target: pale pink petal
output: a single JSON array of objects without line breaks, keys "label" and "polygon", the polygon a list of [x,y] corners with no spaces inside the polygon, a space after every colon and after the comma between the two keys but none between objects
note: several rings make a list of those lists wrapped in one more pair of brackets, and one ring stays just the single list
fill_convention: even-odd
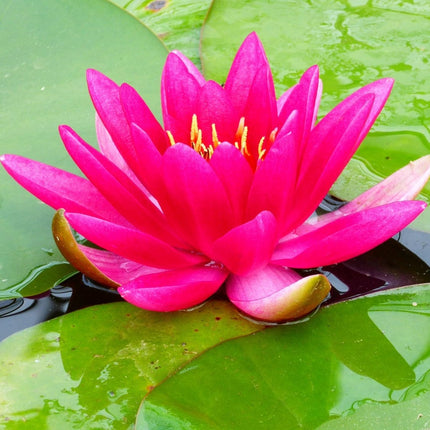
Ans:
[{"label": "pale pink petal", "polygon": [[189,143],[192,115],[196,113],[198,97],[200,91],[200,87],[204,84],[205,80],[195,66],[184,55],[177,51],[172,51],[168,56],[163,70],[161,84],[161,99],[164,124],[164,128],[172,133],[176,142],[180,142]]},{"label": "pale pink petal", "polygon": [[245,213],[246,204],[250,187],[253,179],[253,171],[243,155],[236,147],[227,142],[223,142],[218,146],[209,162],[216,174],[223,184],[228,196],[233,212],[233,218],[236,224],[242,223]]},{"label": "pale pink petal", "polygon": [[265,211],[257,215],[254,219],[231,230],[213,244],[213,250],[211,254],[213,259],[225,265],[232,273],[242,275],[261,269],[266,266],[272,254],[277,241],[277,223],[275,218],[272,213]]},{"label": "pale pink petal", "polygon": [[99,270],[115,282],[120,285],[127,283],[141,276],[164,271],[164,269],[155,268],[143,265],[120,256],[109,251],[92,248],[84,245],[78,245],[79,248],[83,253],[94,265]]},{"label": "pale pink petal", "polygon": [[402,201],[372,208],[338,218],[320,227],[316,225],[313,229],[309,228],[306,233],[279,243],[272,257],[271,262],[277,264],[297,268],[310,268],[339,263],[368,251],[391,237],[412,222],[425,208],[426,204],[420,201]]},{"label": "pale pink petal", "polygon": [[197,266],[192,268],[164,272],[141,276],[128,283],[121,286],[118,290],[123,298],[134,305],[152,311],[162,311],[166,312],[184,309],[198,305],[207,299],[217,291],[227,277],[228,272],[215,267],[203,266]]},{"label": "pale pink petal", "polygon": [[178,143],[167,150],[163,156],[163,175],[166,188],[166,198],[160,198],[160,203],[169,222],[181,236],[197,249],[204,253],[209,249],[212,242],[227,232],[232,226],[233,215],[229,200],[223,185],[208,162],[201,157],[198,153],[188,146]]},{"label": "pale pink petal", "polygon": [[296,184],[297,172],[297,143],[292,133],[276,140],[254,174],[254,179],[249,194],[247,206],[247,219],[252,218],[258,213],[264,210],[268,210],[272,212],[278,221],[281,235],[284,231],[286,222],[292,209],[296,203],[293,199]]},{"label": "pale pink petal", "polygon": [[140,189],[117,167],[101,154],[81,139],[73,130],[66,126],[60,127],[60,135],[69,153],[79,167],[88,178],[99,190],[112,205],[130,222],[137,227],[151,234],[173,243],[177,242],[169,231],[166,221],[163,215],[144,192]]},{"label": "pale pink petal", "polygon": [[216,128],[217,137],[219,141],[228,141],[234,144],[234,138],[240,118],[235,113],[232,104],[225,91],[220,85],[213,81],[208,81],[201,88],[198,97],[198,102],[196,111],[198,122],[198,128],[202,130],[203,143],[206,145],[212,144],[213,139],[213,124]]},{"label": "pale pink petal", "polygon": [[244,276],[230,275],[226,284],[227,295],[234,305],[253,318],[271,322],[278,322],[298,318],[312,311],[324,300],[330,289],[330,285],[327,279],[322,275],[315,275],[303,278],[290,269],[268,265],[263,269]]},{"label": "pale pink petal", "polygon": [[121,215],[114,208],[92,184],[86,179],[54,167],[16,155],[1,155],[0,160],[7,171],[21,186],[48,205],[57,210],[63,208],[69,211],[76,212],[98,217],[107,220],[124,225],[130,225],[130,223]]},{"label": "pale pink petal", "polygon": [[160,152],[163,153],[169,145],[169,143],[165,132],[147,105],[134,88],[127,84],[122,84],[120,88],[120,99],[126,117],[129,124],[134,123],[147,133],[149,137]]},{"label": "pale pink petal", "polygon": [[368,190],[341,208],[340,211],[344,214],[348,214],[372,207],[378,206],[396,201],[412,200],[417,197],[430,178],[430,155],[426,155],[410,163],[397,171],[378,184]]},{"label": "pale pink petal", "polygon": [[125,227],[95,218],[84,215],[71,213],[66,213],[65,215],[71,226],[86,238],[97,245],[114,253],[138,263],[154,267],[171,269],[190,266],[202,263],[207,262],[207,258],[201,255],[180,251],[155,237],[135,229]]},{"label": "pale pink petal", "polygon": [[417,160],[411,162],[388,177],[350,202],[333,212],[316,217],[311,218],[308,222],[298,227],[296,233],[301,234],[321,226],[339,217],[373,207],[379,206],[398,201],[411,200],[417,197],[419,193],[428,181],[430,177],[430,154]]}]

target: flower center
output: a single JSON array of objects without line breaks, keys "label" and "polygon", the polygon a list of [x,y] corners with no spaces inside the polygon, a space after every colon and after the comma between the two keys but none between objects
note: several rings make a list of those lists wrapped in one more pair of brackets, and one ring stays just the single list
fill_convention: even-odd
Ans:
[{"label": "flower center", "polygon": [[[204,143],[202,137],[202,131],[198,126],[197,114],[193,114],[192,119],[190,133],[190,146],[206,160],[209,160],[212,156],[215,150],[220,143],[215,124],[212,124],[212,143]],[[252,159],[252,155],[248,147],[248,142],[247,138],[248,134],[248,128],[245,124],[245,118],[241,117],[236,131],[233,144],[243,155],[250,163]],[[269,137],[269,146],[266,145],[264,135],[260,140],[258,146],[258,160],[262,160],[275,139],[278,130],[276,127],[271,133]],[[172,146],[176,143],[172,134],[168,129],[166,132]]]}]

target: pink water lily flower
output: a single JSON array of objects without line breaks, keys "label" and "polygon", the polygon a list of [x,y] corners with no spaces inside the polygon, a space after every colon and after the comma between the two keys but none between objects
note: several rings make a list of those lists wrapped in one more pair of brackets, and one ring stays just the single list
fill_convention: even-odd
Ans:
[{"label": "pink water lily flower", "polygon": [[[67,150],[86,178],[15,155],[5,155],[0,159],[7,171],[25,188],[47,204],[59,211],[54,219],[54,235],[61,251],[74,266],[95,280],[116,288],[124,299],[137,306],[153,311],[172,311],[193,307],[210,297],[225,283],[227,297],[242,311],[258,320],[277,321],[298,317],[314,309],[328,294],[331,285],[322,274],[303,278],[293,270],[334,264],[359,255],[388,239],[415,219],[425,209],[425,202],[413,201],[430,176],[430,157],[426,156],[410,164],[335,212],[319,217],[311,216],[342,171],[371,127],[386,101],[393,84],[392,79],[381,79],[356,91],[320,120],[316,121],[322,87],[316,65],[306,71],[298,83],[276,100],[271,71],[261,43],[255,33],[248,36],[237,53],[224,86],[207,80],[184,55],[175,51],[169,54],[162,74],[161,95],[164,127],[160,125],[138,93],[128,84],[118,85],[99,72],[89,69],[87,75],[89,91],[97,113],[96,126],[100,152],[89,145],[68,126],[60,126],[60,134]],[[102,250],[75,243],[68,224]]]}]

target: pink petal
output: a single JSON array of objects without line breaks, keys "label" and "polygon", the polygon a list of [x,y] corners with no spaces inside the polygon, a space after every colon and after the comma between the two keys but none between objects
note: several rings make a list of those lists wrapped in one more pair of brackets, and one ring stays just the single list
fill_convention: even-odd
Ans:
[{"label": "pink petal", "polygon": [[402,201],[372,208],[338,218],[320,227],[317,225],[308,229],[306,233],[297,237],[281,242],[276,249],[271,260],[272,263],[297,268],[307,268],[316,267],[338,263],[359,255],[375,247],[391,237],[412,222],[426,207],[425,202],[415,201]]},{"label": "pink petal", "polygon": [[216,241],[213,245],[213,250],[211,255],[213,259],[225,265],[232,273],[242,275],[265,267],[270,259],[277,240],[277,223],[275,218],[272,213],[265,211],[256,216],[253,220],[234,228]]},{"label": "pink petal", "polygon": [[283,232],[285,224],[291,211],[295,204],[293,200],[296,183],[297,173],[297,143],[292,133],[276,140],[254,174],[254,179],[249,194],[247,206],[247,215],[248,219],[254,216],[258,213],[264,210],[268,210],[273,213],[278,221],[281,232]]},{"label": "pink petal", "polygon": [[202,158],[198,153],[188,146],[178,143],[168,149],[163,156],[163,175],[166,188],[166,197],[159,200],[169,222],[182,237],[187,242],[204,253],[209,250],[212,242],[227,232],[232,226],[232,220],[233,216],[228,197],[221,182],[207,161]]},{"label": "pink petal", "polygon": [[263,137],[268,140],[271,133],[277,125],[277,112],[275,91],[270,68],[268,65],[260,68],[255,75],[252,85],[249,92],[249,96],[244,110],[242,115],[245,119],[245,124],[248,128],[247,146],[254,159],[258,159],[258,146],[260,141]]},{"label": "pink petal", "polygon": [[227,142],[223,142],[218,146],[209,162],[214,171],[222,183],[227,193],[233,212],[233,218],[236,224],[242,223],[249,191],[253,177],[253,172],[249,164],[239,150],[234,146]]},{"label": "pink petal", "polygon": [[[258,95],[258,89],[262,88],[262,91],[269,91],[269,88],[274,84],[270,72],[270,68],[262,45],[257,35],[253,32],[247,36],[238,51],[233,62],[224,87],[227,93],[230,97],[233,103],[233,107],[239,116],[244,116],[244,109],[248,101],[252,86],[254,86],[254,94],[252,98],[254,101]],[[266,79],[266,82],[260,81],[254,84],[254,78],[261,68],[267,73],[259,75],[259,79]]]},{"label": "pink petal", "polygon": [[121,256],[141,264],[159,268],[166,268],[171,269],[190,266],[208,261],[204,256],[180,251],[172,247],[166,243],[150,235],[135,229],[124,227],[95,218],[84,215],[71,213],[66,213],[66,218],[72,227],[86,238],[101,247]]},{"label": "pink petal", "polygon": [[299,82],[288,94],[288,99],[283,101],[283,107],[279,115],[279,123],[278,127],[282,129],[282,125],[295,109],[298,113],[298,126],[296,138],[298,140],[300,148],[300,154],[307,157],[306,151],[308,138],[315,122],[322,90],[322,86],[319,77],[319,71],[318,66],[313,66],[304,73]]},{"label": "pink petal", "polygon": [[184,309],[198,305],[215,293],[227,277],[228,272],[215,267],[203,266],[198,266],[191,268],[164,272],[141,276],[117,289],[123,298],[134,305],[148,310],[169,312]]},{"label": "pink petal", "polygon": [[65,125],[60,128],[60,135],[69,153],[79,167],[88,178],[100,191],[113,206],[127,219],[135,226],[151,234],[169,241],[175,242],[174,237],[168,232],[168,228],[164,216],[159,210],[141,190],[118,168],[106,158],[85,142],[71,129]]},{"label": "pink petal", "polygon": [[232,303],[244,312],[254,318],[270,322],[278,322],[298,318],[310,312],[322,302],[330,290],[330,285],[327,279],[322,275],[315,275],[303,278],[290,269],[268,265],[263,269],[245,276],[231,275],[228,279],[226,285],[227,294]]},{"label": "pink petal", "polygon": [[94,216],[120,224],[125,225],[131,225],[123,216],[119,214],[94,186],[86,179],[54,167],[39,162],[15,155],[2,155],[0,160],[7,171],[21,186],[48,205],[57,210],[63,208],[69,211],[78,212],[89,215]]},{"label": "pink petal", "polygon": [[224,89],[220,85],[213,81],[207,81],[201,88],[198,97],[198,102],[196,111],[198,122],[198,126],[202,131],[203,142],[207,145],[212,143],[212,137],[213,133],[212,126],[214,124],[216,128],[218,141],[228,141],[233,143],[238,124],[240,119],[234,111],[231,102]]},{"label": "pink petal", "polygon": [[163,70],[161,84],[161,98],[164,124],[164,128],[172,133],[176,142],[188,143],[190,138],[191,121],[192,115],[196,113],[198,97],[200,90],[205,81],[203,77],[194,65],[184,55],[177,51],[172,51],[168,56]]},{"label": "pink petal", "polygon": [[121,103],[126,117],[129,124],[134,123],[147,133],[150,138],[157,148],[159,152],[163,153],[169,145],[169,143],[165,132],[147,105],[134,88],[127,84],[122,84],[119,91]]}]

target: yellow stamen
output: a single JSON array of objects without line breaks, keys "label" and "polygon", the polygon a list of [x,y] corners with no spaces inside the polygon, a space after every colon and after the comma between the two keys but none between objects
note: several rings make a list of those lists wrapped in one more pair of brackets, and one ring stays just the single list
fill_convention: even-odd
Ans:
[{"label": "yellow stamen", "polygon": [[198,128],[197,115],[193,113],[191,127],[190,138],[191,142],[196,142],[196,141],[198,138],[199,129]]},{"label": "yellow stamen", "polygon": [[171,146],[175,145],[175,141],[172,134],[169,130],[166,130],[166,133],[167,135]]},{"label": "yellow stamen", "polygon": [[240,149],[242,153],[242,154],[250,156],[251,155],[247,147],[247,141],[248,127],[246,126],[244,126],[243,131],[241,138],[241,142]]},{"label": "yellow stamen", "polygon": [[276,127],[271,133],[269,137],[270,142],[273,143],[276,137],[277,131],[278,133],[278,128]]},{"label": "yellow stamen", "polygon": [[260,140],[258,146],[258,158],[261,159],[266,151],[267,150],[263,149],[263,146],[265,139],[264,135]]},{"label": "yellow stamen", "polygon": [[[216,129],[215,124],[212,124],[212,134],[213,148],[216,148],[220,143],[218,139],[218,137]],[[212,152],[213,154],[213,151]]]},{"label": "yellow stamen", "polygon": [[241,140],[242,134],[244,133],[245,123],[245,118],[243,117],[241,117],[235,136],[235,140]]},{"label": "yellow stamen", "polygon": [[202,131],[199,129],[197,133],[197,139],[194,141],[192,141],[193,148],[198,152],[200,152],[201,147],[204,146],[202,142]]}]

